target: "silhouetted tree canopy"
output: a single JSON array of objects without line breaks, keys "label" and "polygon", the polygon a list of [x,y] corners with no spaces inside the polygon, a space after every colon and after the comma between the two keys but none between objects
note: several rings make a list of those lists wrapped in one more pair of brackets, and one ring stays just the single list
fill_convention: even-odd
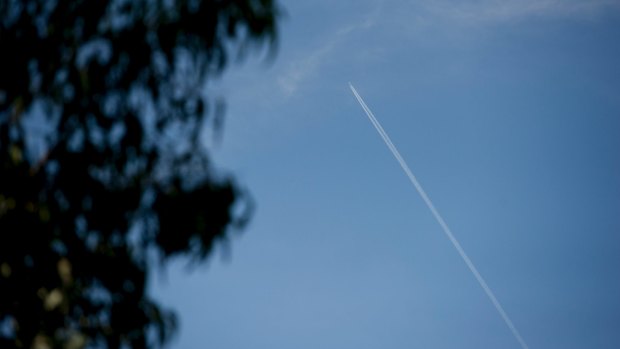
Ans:
[{"label": "silhouetted tree canopy", "polygon": [[0,348],[150,348],[164,344],[176,327],[173,313],[162,309],[144,290],[153,257],[164,263],[177,256],[203,262],[217,241],[223,241],[248,221],[248,199],[232,178],[214,172],[204,141],[206,131],[220,128],[222,113],[221,103],[207,96],[205,82],[223,72],[230,57],[242,57],[250,49],[270,48],[276,37],[277,5],[271,0],[1,0],[0,5]]}]

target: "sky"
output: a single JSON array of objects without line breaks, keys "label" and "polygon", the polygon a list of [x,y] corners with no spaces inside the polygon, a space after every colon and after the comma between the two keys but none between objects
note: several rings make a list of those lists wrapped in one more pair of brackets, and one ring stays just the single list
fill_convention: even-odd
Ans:
[{"label": "sky", "polygon": [[276,57],[273,61],[257,58],[234,64],[222,78],[208,85],[211,95],[226,99],[228,112],[222,140],[210,143],[218,169],[233,174],[251,193],[257,208],[249,227],[233,237],[229,252],[221,246],[204,267],[189,271],[182,261],[151,279],[151,293],[179,313],[180,330],[171,348],[365,349],[432,348],[521,348],[379,136],[347,86],[351,81],[376,116],[531,349],[620,348],[620,64],[620,3],[610,0],[348,1],[280,1],[284,11]]}]

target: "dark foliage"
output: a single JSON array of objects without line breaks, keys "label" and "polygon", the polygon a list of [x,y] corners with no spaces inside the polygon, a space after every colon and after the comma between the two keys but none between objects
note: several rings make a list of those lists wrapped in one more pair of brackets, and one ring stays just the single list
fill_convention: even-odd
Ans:
[{"label": "dark foliage", "polygon": [[0,5],[0,348],[149,348],[165,343],[176,326],[173,314],[160,308],[145,292],[145,285],[153,257],[164,263],[177,256],[201,262],[211,253],[215,241],[225,241],[232,231],[243,226],[248,217],[248,200],[231,178],[214,173],[203,141],[205,129],[217,129],[221,122],[222,105],[205,94],[205,82],[221,73],[231,55],[241,56],[251,47],[258,48],[275,40],[277,9],[272,0],[126,0],[106,1],[84,0],[1,0]]}]

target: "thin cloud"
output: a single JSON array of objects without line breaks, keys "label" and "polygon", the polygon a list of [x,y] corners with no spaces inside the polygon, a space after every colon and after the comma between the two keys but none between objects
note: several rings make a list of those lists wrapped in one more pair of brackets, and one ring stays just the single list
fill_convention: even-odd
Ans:
[{"label": "thin cloud", "polygon": [[620,10],[620,3],[616,0],[507,0],[500,1],[496,0],[484,0],[486,1],[466,2],[440,1],[429,1],[424,4],[425,9],[432,15],[470,23],[484,23],[509,20],[515,20],[533,17],[561,17],[590,19],[609,10]]},{"label": "thin cloud", "polygon": [[336,36],[314,51],[306,58],[291,64],[286,73],[278,78],[278,84],[286,96],[289,96],[295,93],[300,83],[315,72],[325,57],[329,55],[333,51],[335,47],[342,39],[343,34]]},{"label": "thin cloud", "polygon": [[357,30],[370,28],[374,26],[379,15],[379,11],[374,11],[368,15],[361,23],[347,25],[341,28],[326,41],[303,59],[291,63],[286,72],[277,78],[278,84],[285,95],[290,96],[295,93],[303,82],[314,75],[319,70],[321,66],[349,35]]},{"label": "thin cloud", "polygon": [[295,94],[305,82],[315,76],[322,66],[354,32],[384,25],[385,18],[389,18],[394,25],[400,23],[400,30],[409,31],[414,27],[418,29],[445,21],[469,25],[481,25],[526,19],[534,17],[558,17],[584,19],[592,19],[607,12],[620,10],[620,1],[616,0],[491,0],[469,1],[445,0],[430,0],[417,3],[410,8],[404,8],[400,6],[390,6],[390,0],[379,2],[377,7],[360,22],[343,26],[334,34],[320,44],[315,46],[310,52],[300,52],[304,57],[292,61],[276,79],[276,83],[284,96],[288,97]]}]

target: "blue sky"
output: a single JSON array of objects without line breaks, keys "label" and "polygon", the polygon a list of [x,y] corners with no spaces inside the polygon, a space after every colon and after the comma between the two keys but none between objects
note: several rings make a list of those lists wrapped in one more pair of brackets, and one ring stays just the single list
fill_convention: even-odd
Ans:
[{"label": "blue sky", "polygon": [[182,328],[172,348],[358,348],[516,348],[520,347],[381,140],[347,87],[350,80],[376,115],[531,348],[620,348],[620,113],[620,5],[615,1],[535,0],[478,1],[282,1],[287,14],[283,21],[277,57],[271,65],[257,58],[234,66],[222,79],[208,85],[213,95],[226,98],[228,107],[223,141],[212,146],[217,165],[233,173],[252,193],[258,207],[250,227],[234,239],[229,260],[215,254],[207,266],[188,274],[180,263],[152,283],[152,294],[179,311]]}]

